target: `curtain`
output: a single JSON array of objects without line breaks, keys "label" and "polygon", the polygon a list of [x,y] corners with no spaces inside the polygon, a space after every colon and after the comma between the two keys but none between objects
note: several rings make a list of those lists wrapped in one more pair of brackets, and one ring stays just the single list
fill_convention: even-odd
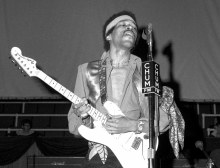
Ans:
[{"label": "curtain", "polygon": [[[26,153],[31,146],[35,143],[38,148],[41,152],[37,152],[44,156],[66,156],[81,157],[85,157],[86,154],[88,150],[88,145],[87,141],[81,138],[67,137],[49,137],[27,136],[16,136],[14,137],[4,137],[0,138],[0,165],[7,165],[17,161],[20,158]],[[32,155],[36,153],[32,153],[31,155]]]}]

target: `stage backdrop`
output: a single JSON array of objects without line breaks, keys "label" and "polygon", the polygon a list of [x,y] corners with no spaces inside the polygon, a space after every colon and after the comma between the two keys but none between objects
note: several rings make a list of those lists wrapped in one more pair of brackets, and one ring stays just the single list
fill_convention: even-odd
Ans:
[{"label": "stage backdrop", "polygon": [[[67,0],[0,0],[0,98],[56,98],[60,95],[50,89],[38,79],[34,78],[24,77],[11,62],[9,59],[11,47],[18,46],[22,51],[23,55],[35,59],[42,70],[67,88],[73,91],[78,65],[95,59],[99,59],[103,51],[103,47],[102,28],[106,20],[114,13],[124,10],[132,11],[136,16],[140,29],[145,27],[151,22],[153,26],[154,46],[154,57],[156,62],[160,64],[161,71],[160,74],[164,83],[173,86],[178,97],[184,100],[209,100],[220,101],[220,90],[219,86],[220,82],[220,22],[219,18],[220,14],[220,0],[165,0],[167,1],[144,0]],[[146,50],[147,45],[143,45],[140,50]]]}]

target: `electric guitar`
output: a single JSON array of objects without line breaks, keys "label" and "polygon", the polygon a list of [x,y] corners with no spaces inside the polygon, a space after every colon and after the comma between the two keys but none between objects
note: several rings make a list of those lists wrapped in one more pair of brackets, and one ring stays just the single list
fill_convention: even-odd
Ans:
[{"label": "electric guitar", "polygon": [[[86,139],[90,141],[96,142],[108,146],[113,152],[118,159],[121,164],[123,168],[148,168],[148,159],[152,154],[148,151],[149,143],[148,139],[144,138],[145,133],[137,134],[131,132],[119,134],[115,134],[113,135],[108,133],[102,125],[106,122],[108,117],[111,116],[118,115],[124,116],[124,115],[118,106],[112,102],[106,101],[107,102],[103,105],[108,112],[108,116],[100,112],[96,109],[91,106],[90,110],[88,113],[94,120],[94,128],[89,128],[83,125],[79,126],[78,130],[81,135]],[[36,61],[30,58],[23,56],[21,50],[17,47],[13,47],[11,50],[12,62],[17,63],[22,71],[26,73],[29,77],[36,77],[40,79],[58,92],[70,101],[75,104],[77,104],[83,100],[60,84],[42,71],[36,68]]]}]

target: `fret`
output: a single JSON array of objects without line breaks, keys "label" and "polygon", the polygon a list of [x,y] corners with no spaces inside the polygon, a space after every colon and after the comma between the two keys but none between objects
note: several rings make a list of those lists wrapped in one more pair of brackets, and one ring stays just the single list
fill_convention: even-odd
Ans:
[{"label": "fret", "polygon": [[105,124],[107,120],[107,116],[103,114],[102,119],[101,117],[101,121],[104,125]]},{"label": "fret", "polygon": [[98,110],[91,106],[91,108],[89,112],[88,113],[90,116],[96,120],[100,121],[101,123],[105,123],[107,121],[107,117],[102,113],[98,111]]},{"label": "fret", "polygon": [[101,123],[105,124],[107,120],[107,118],[104,114],[101,119]]},{"label": "fret", "polygon": [[57,82],[52,79],[51,80],[49,84],[51,87],[55,88],[55,87],[57,83]]},{"label": "fret", "polygon": [[68,98],[68,97],[70,93],[71,92],[67,89],[66,89],[63,95],[64,97]]},{"label": "fret", "polygon": [[66,88],[61,85],[61,87],[59,91],[62,95],[63,95],[66,90]]},{"label": "fret", "polygon": [[91,106],[91,108],[89,112],[89,115],[94,118],[96,109]]},{"label": "fret", "polygon": [[72,96],[71,101],[72,102],[75,104],[76,104],[77,96],[73,94],[70,96]]},{"label": "fret", "polygon": [[71,100],[75,105],[77,101],[76,101],[78,97],[77,96],[73,94],[73,96]]},{"label": "fret", "polygon": [[81,99],[79,97],[75,96],[76,97],[75,104],[77,104],[81,102]]},{"label": "fret", "polygon": [[73,96],[74,98],[74,95],[71,91],[67,98],[72,102]]},{"label": "fret", "polygon": [[54,89],[60,93],[60,88],[61,90],[62,84],[61,86],[58,82],[54,88]]},{"label": "fret", "polygon": [[48,84],[49,86],[50,84],[50,82],[54,79],[50,78],[52,77],[46,76],[44,80],[44,82]]},{"label": "fret", "polygon": [[95,108],[91,106],[91,108],[89,112],[88,112],[91,117],[93,117],[94,113],[94,112],[96,109]]},{"label": "fret", "polygon": [[96,111],[98,110],[95,110],[93,116],[92,116],[95,120],[98,112]]},{"label": "fret", "polygon": [[102,113],[98,112],[97,115],[96,119],[97,117],[97,120],[101,121],[102,115]]}]

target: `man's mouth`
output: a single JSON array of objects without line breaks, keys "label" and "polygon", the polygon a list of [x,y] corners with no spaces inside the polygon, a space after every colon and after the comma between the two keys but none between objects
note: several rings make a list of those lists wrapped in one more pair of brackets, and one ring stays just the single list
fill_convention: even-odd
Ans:
[{"label": "man's mouth", "polygon": [[124,32],[124,36],[128,36],[135,40],[136,36],[134,32],[130,30],[128,30]]},{"label": "man's mouth", "polygon": [[131,36],[133,39],[135,36],[133,32],[129,30],[128,30],[124,32],[124,36]]}]

